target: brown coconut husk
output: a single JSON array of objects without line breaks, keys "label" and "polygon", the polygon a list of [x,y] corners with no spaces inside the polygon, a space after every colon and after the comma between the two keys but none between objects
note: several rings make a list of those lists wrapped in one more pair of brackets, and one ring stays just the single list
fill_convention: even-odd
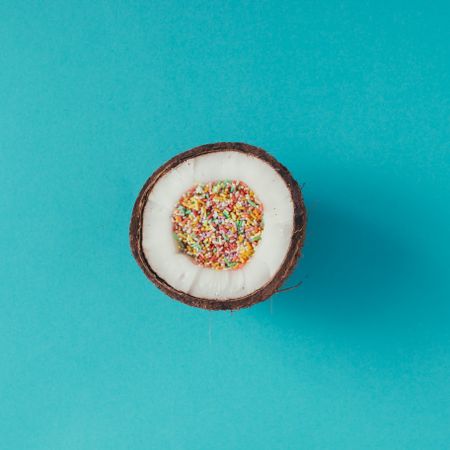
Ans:
[{"label": "brown coconut husk", "polygon": [[[245,308],[267,299],[280,290],[281,285],[292,272],[298,260],[305,237],[306,221],[306,212],[300,188],[288,170],[273,157],[261,148],[242,143],[233,143],[223,142],[212,144],[203,145],[177,155],[168,161],[153,173],[141,190],[138,196],[133,209],[129,233],[131,250],[136,261],[150,281],[170,297],[188,305],[209,310],[234,310]],[[289,248],[284,261],[275,276],[262,287],[248,295],[242,297],[226,300],[196,297],[173,288],[152,269],[145,256],[142,246],[142,233],[143,211],[150,193],[157,182],[162,176],[186,160],[195,157],[206,154],[230,150],[250,154],[264,161],[272,166],[284,180],[290,191],[294,205],[294,229]]]}]

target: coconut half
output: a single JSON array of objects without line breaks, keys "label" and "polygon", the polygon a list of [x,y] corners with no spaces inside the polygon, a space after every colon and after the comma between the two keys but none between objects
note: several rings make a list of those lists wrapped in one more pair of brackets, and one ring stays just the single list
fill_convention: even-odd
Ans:
[{"label": "coconut half", "polygon": [[[266,299],[275,293],[293,270],[299,257],[305,234],[306,212],[299,186],[287,169],[262,149],[242,143],[217,143],[200,146],[175,156],[154,172],[144,185],[135,203],[130,224],[130,243],[133,255],[146,276],[160,289],[171,297],[189,305],[211,310],[234,310],[250,306]],[[260,202],[263,212],[261,229],[258,237],[258,243],[252,243],[251,254],[245,262],[239,265],[230,264],[230,270],[219,270],[199,264],[174,237],[174,210],[183,196],[203,186],[218,190],[213,183],[224,180],[225,185],[232,180],[244,183]],[[235,240],[253,242],[254,238],[245,229],[245,220],[237,223],[236,229],[244,236],[231,236],[231,246]],[[215,232],[214,227],[223,219],[228,226],[233,225],[233,217],[222,218],[219,211],[219,219],[214,220],[218,213],[210,214],[212,222],[204,223],[210,234]],[[194,245],[201,251],[205,238],[213,248],[209,239],[203,234],[195,237]],[[250,211],[245,199],[239,203],[243,214]],[[229,194],[230,188],[220,193],[222,201]],[[186,216],[189,221],[197,211],[187,211]],[[194,233],[189,223],[184,227],[190,232]],[[202,216],[195,223],[204,221],[206,216]],[[214,252],[217,257],[217,247]]]}]

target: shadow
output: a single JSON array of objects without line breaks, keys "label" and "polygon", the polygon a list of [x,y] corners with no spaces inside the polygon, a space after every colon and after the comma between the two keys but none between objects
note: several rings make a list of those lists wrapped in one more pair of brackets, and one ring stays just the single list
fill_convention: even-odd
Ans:
[{"label": "shadow", "polygon": [[400,291],[404,294],[409,288],[411,277],[420,276],[421,269],[417,252],[412,243],[386,229],[388,221],[376,221],[380,214],[375,214],[370,219],[362,217],[357,211],[338,209],[333,205],[318,201],[309,203],[307,235],[302,257],[294,272],[283,286],[287,288],[302,280],[302,285],[296,289],[278,294],[275,298],[277,314],[285,314],[291,316],[308,313],[321,315],[330,313],[336,318],[345,317],[345,321],[364,317],[382,314],[396,303],[408,301],[407,295],[398,295]]},{"label": "shadow", "polygon": [[403,226],[408,226],[408,220],[394,223],[388,212],[348,205],[341,206],[331,198],[327,201],[308,199],[308,219],[305,245],[298,265],[283,287],[289,287],[303,281],[298,288],[276,294],[269,301],[256,306],[252,312],[260,325],[273,331],[283,345],[301,355],[306,353],[314,360],[341,358],[349,364],[373,364],[386,369],[386,373],[406,355],[413,355],[420,351],[425,356],[432,347],[439,354],[439,343],[448,342],[448,302],[435,265],[426,246],[411,238],[412,232],[403,233]]}]

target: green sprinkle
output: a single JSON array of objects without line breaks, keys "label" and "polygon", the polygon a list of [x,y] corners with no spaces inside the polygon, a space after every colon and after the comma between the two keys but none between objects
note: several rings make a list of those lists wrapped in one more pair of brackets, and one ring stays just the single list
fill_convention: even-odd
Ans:
[{"label": "green sprinkle", "polygon": [[237,263],[236,262],[232,262],[230,261],[226,258],[224,258],[224,261],[226,265],[228,268],[232,268],[232,267],[236,266]]},{"label": "green sprinkle", "polygon": [[177,209],[179,210],[181,214],[185,216],[191,214],[191,210],[182,206],[183,205],[179,205]]},{"label": "green sprinkle", "polygon": [[252,242],[257,241],[259,241],[261,239],[261,235],[257,235],[255,236],[250,239]]},{"label": "green sprinkle", "polygon": [[247,200],[250,205],[254,207],[258,207],[257,206],[253,201],[249,200]]}]

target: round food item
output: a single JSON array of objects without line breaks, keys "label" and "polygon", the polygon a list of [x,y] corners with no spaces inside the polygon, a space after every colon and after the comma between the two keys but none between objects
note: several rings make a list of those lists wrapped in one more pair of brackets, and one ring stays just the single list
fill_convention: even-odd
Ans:
[{"label": "round food item", "polygon": [[203,267],[224,270],[230,269],[237,270],[244,266],[252,256],[262,236],[263,226],[263,205],[245,183],[235,180],[223,180],[213,182],[197,184],[186,192],[178,202],[172,214],[173,231],[180,250],[193,258],[194,262]]},{"label": "round food item", "polygon": [[299,257],[305,234],[306,212],[299,187],[287,169],[262,149],[242,143],[218,143],[201,146],[175,156],[156,171],[147,181],[136,200],[130,226],[130,243],[133,254],[140,267],[153,283],[171,297],[190,305],[207,309],[237,309],[250,306],[266,299],[276,292],[293,269]]}]

